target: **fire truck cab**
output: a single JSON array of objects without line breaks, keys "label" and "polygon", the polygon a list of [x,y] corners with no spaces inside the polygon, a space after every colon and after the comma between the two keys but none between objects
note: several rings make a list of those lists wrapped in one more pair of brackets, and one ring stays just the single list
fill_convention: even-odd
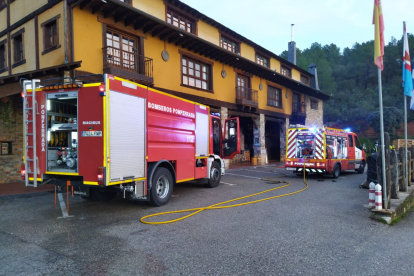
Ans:
[{"label": "fire truck cab", "polygon": [[224,128],[220,118],[210,115],[210,107],[190,101],[123,79],[109,75],[90,75],[77,77],[73,80],[66,78],[46,80],[42,87],[39,80],[23,81],[24,111],[24,162],[21,169],[21,176],[26,182],[26,186],[36,186],[48,183],[63,186],[69,185],[75,187],[75,192],[85,197],[100,200],[112,199],[117,193],[130,194],[131,199],[150,202],[152,205],[159,206],[166,204],[172,195],[174,184],[191,180],[204,179],[206,187],[215,187],[219,185],[221,177],[225,172],[223,158],[232,158],[240,152],[240,131],[238,118],[231,118],[224,121]]},{"label": "fire truck cab", "polygon": [[355,133],[344,130],[325,127],[320,128],[300,126],[288,129],[287,136],[287,141],[285,165],[287,170],[292,170],[298,175],[302,175],[304,167],[306,173],[313,173],[330,174],[335,178],[339,177],[341,172],[347,170],[354,170],[360,173],[364,172],[366,161],[365,153],[360,142],[358,137]]}]

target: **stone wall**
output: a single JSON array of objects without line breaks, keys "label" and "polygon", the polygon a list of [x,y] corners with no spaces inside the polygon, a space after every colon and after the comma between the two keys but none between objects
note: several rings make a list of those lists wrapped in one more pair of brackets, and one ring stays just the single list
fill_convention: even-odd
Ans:
[{"label": "stone wall", "polygon": [[286,119],[285,123],[281,123],[280,134],[280,162],[284,162],[285,161],[286,153],[286,146],[287,140],[286,142],[287,136],[287,134],[286,134],[289,127],[289,118],[286,118]]},{"label": "stone wall", "polygon": [[20,94],[12,96],[8,98],[12,101],[13,106],[12,125],[10,129],[6,128],[0,119],[0,141],[12,142],[12,154],[8,155],[0,155],[0,183],[14,182],[21,181],[20,168],[22,163],[23,145],[23,115],[22,106],[23,108],[22,100]]},{"label": "stone wall", "polygon": [[255,146],[254,144],[254,155],[257,159],[257,164],[260,165],[264,165],[266,162],[266,156],[265,135],[265,116],[264,114],[260,114],[260,115],[253,119],[255,123],[255,127],[253,128],[254,140],[259,137],[260,141],[260,146]]},{"label": "stone wall", "polygon": [[[323,101],[318,99],[312,98],[308,96],[305,96],[306,114],[305,126],[323,127]],[[317,101],[318,103],[318,109],[316,110],[311,108],[311,99]]]}]

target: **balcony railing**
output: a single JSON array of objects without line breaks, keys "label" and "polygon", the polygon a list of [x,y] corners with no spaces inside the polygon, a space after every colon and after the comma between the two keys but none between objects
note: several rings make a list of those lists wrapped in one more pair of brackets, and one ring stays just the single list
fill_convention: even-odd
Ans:
[{"label": "balcony railing", "polygon": [[236,104],[253,107],[257,108],[258,106],[258,91],[250,88],[239,86],[237,87],[236,88]]},{"label": "balcony railing", "polygon": [[136,53],[129,52],[113,47],[108,46],[103,48],[103,52],[104,64],[103,72],[106,73],[137,81],[143,83],[152,85],[154,83],[153,78],[153,60],[150,58],[136,54]]}]

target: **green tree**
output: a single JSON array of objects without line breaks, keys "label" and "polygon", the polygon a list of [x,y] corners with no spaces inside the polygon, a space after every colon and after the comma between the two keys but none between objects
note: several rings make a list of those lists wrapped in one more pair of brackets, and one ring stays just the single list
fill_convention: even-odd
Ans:
[{"label": "green tree", "polygon": [[[403,116],[403,112],[399,109],[394,107],[384,107],[383,110],[383,117],[384,131],[389,133],[391,137],[395,135],[395,131],[400,128],[402,127],[403,120],[404,120]],[[374,130],[378,133],[380,133],[380,115],[379,111],[378,111],[371,113],[369,116],[369,122],[370,126],[374,128]]]}]

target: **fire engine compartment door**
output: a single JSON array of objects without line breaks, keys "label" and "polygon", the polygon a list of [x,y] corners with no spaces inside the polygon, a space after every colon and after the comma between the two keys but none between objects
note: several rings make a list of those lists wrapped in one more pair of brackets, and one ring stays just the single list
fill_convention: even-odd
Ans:
[{"label": "fire engine compartment door", "polygon": [[241,153],[240,142],[240,128],[239,119],[240,118],[236,117],[234,118],[226,119],[225,122],[223,145],[223,158],[228,159],[232,159],[236,154],[240,154]]},{"label": "fire engine compartment door", "polygon": [[145,177],[145,147],[146,149],[145,129],[146,123],[145,100],[146,99],[110,90],[108,97],[109,153],[110,161],[107,168],[108,178],[108,183],[121,181],[125,180]]},{"label": "fire engine compartment door", "polygon": [[196,112],[196,132],[195,130],[196,138],[196,157],[201,157],[208,156],[209,128],[209,115],[204,113]]}]

